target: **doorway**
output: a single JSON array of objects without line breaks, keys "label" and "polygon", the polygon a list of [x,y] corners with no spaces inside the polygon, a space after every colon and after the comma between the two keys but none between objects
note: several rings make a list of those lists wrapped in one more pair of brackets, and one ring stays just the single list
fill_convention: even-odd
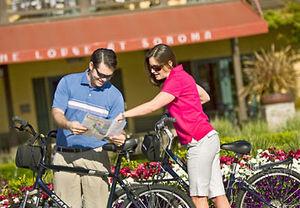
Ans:
[{"label": "doorway", "polygon": [[217,58],[215,59],[201,60],[197,60],[185,62],[182,63],[186,71],[192,75],[196,81],[196,83],[206,90],[210,97],[210,101],[204,104],[203,107],[204,111],[209,117],[222,116],[226,117],[228,113],[234,112],[235,100],[234,98],[236,95],[233,67],[231,58]]}]

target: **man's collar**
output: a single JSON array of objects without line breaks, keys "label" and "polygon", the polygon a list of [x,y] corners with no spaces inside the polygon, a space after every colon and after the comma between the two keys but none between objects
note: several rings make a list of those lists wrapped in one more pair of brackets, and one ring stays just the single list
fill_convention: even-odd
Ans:
[{"label": "man's collar", "polygon": [[83,85],[90,85],[90,81],[88,79],[89,74],[87,73],[89,73],[89,69],[86,69],[82,76],[81,83]]}]

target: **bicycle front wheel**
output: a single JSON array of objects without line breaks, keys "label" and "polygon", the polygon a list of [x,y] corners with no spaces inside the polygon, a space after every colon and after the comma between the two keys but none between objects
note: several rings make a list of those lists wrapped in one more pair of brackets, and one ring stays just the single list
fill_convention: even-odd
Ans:
[{"label": "bicycle front wheel", "polygon": [[250,191],[243,190],[238,194],[236,203],[239,208],[263,208],[267,207],[286,208],[300,208],[300,174],[296,172],[289,169],[279,168],[269,170],[260,172],[250,177],[247,181],[250,185],[257,192],[258,196],[254,196],[256,195]]},{"label": "bicycle front wheel", "polygon": [[7,207],[12,208],[24,208],[22,207],[29,208],[37,208],[35,205],[28,203],[25,204],[25,207],[23,204],[19,203],[15,204],[13,204]]},{"label": "bicycle front wheel", "polygon": [[[114,195],[113,201],[112,208],[124,208],[125,206],[125,202],[127,198],[126,192],[122,189],[121,189],[117,191],[116,191]],[[132,191],[135,195],[136,193],[136,191],[143,187],[145,187],[145,185],[137,184],[132,184],[134,185],[130,185],[130,191]]]},{"label": "bicycle front wheel", "polygon": [[[141,207],[154,208],[194,208],[194,205],[190,197],[185,193],[179,190],[175,187],[165,185],[161,185],[155,184],[154,185],[150,185],[137,190],[136,194],[138,197],[138,203],[144,205]],[[125,208],[135,208],[135,207],[132,202],[127,199],[125,202]]]}]

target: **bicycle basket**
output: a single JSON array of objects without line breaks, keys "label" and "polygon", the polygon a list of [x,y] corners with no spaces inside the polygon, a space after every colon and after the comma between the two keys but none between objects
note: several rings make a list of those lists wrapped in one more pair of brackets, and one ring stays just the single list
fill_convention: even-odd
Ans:
[{"label": "bicycle basket", "polygon": [[40,162],[42,158],[42,152],[41,147],[32,145],[30,144],[23,144],[18,147],[15,159],[16,166],[22,168],[30,169],[34,171],[37,171],[38,169],[38,165]]},{"label": "bicycle basket", "polygon": [[144,136],[144,138],[141,149],[143,153],[147,158],[150,161],[160,161],[160,141],[158,137],[156,135],[152,134],[148,134]]}]

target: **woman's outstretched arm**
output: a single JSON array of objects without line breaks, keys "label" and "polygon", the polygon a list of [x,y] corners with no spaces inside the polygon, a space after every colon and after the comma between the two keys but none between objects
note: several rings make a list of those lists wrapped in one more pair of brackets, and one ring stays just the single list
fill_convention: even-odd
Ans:
[{"label": "woman's outstretched arm", "polygon": [[160,92],[159,94],[150,101],[133,108],[119,115],[117,118],[119,120],[125,117],[133,117],[145,115],[153,112],[165,106],[174,100],[176,98],[173,95],[165,92]]}]

